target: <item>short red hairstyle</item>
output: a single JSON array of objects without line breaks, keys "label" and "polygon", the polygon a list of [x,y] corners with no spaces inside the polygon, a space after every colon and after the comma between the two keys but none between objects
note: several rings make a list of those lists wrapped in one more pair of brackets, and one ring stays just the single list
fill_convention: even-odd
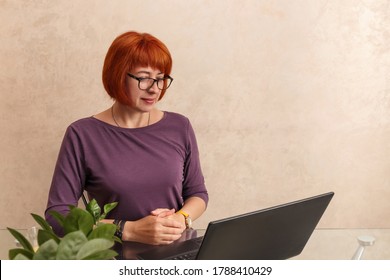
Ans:
[{"label": "short red hairstyle", "polygon": [[[132,71],[135,67],[147,67],[149,66],[159,70],[166,75],[170,75],[172,67],[172,59],[168,48],[158,39],[147,33],[141,33],[130,31],[118,36],[113,42],[107,52],[104,63],[102,77],[104,87],[108,94],[114,99],[123,104],[130,105],[128,96],[126,92],[126,85],[125,81],[127,73]],[[162,90],[159,100],[164,96],[166,90]]]}]

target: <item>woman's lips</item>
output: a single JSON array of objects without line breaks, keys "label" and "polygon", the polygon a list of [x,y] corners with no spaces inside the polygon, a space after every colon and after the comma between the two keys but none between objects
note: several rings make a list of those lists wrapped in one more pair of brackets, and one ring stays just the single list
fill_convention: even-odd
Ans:
[{"label": "woman's lips", "polygon": [[149,104],[153,104],[155,99],[153,98],[141,98],[143,101]]}]

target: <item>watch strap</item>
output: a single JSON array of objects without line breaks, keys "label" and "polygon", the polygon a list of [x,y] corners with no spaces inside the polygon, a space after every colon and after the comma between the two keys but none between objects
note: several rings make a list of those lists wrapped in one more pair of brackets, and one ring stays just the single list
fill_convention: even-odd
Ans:
[{"label": "watch strap", "polygon": [[181,214],[186,218],[190,217],[189,216],[189,214],[181,210],[178,210],[180,211],[176,211]]},{"label": "watch strap", "polygon": [[187,229],[191,228],[192,224],[191,218],[190,218],[189,214],[183,211],[184,210],[180,210],[176,212],[179,213],[184,216],[185,220],[185,224]]}]

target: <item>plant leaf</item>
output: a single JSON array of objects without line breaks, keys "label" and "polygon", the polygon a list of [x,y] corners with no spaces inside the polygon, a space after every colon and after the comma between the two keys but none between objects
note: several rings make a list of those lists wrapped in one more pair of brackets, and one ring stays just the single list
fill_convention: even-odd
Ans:
[{"label": "plant leaf", "polygon": [[42,228],[43,229],[50,231],[52,231],[52,230],[51,226],[47,223],[45,219],[40,216],[36,214],[31,213],[31,214],[34,219]]},{"label": "plant leaf", "polygon": [[115,251],[110,249],[109,250],[105,250],[94,253],[84,258],[83,260],[108,260],[112,259],[119,254]]},{"label": "plant leaf", "polygon": [[54,218],[55,218],[58,223],[61,227],[64,227],[64,223],[65,217],[63,215],[56,211],[49,211],[48,213]]},{"label": "plant leaf", "polygon": [[106,214],[106,215],[117,206],[118,202],[115,202],[111,203],[104,205],[104,214]]},{"label": "plant leaf", "polygon": [[56,257],[57,259],[68,260],[75,260],[78,252],[82,248],[84,244],[86,244],[88,240],[87,238],[82,231],[74,231],[64,236],[58,246],[57,256]]},{"label": "plant leaf", "polygon": [[25,249],[20,248],[17,248],[9,250],[9,259],[12,260],[14,259],[20,254],[24,256],[28,259],[31,260],[33,257],[34,253],[31,252]]},{"label": "plant leaf", "polygon": [[18,256],[17,254],[13,260],[29,260],[26,256],[22,254],[18,254]]},{"label": "plant leaf", "polygon": [[87,211],[80,208],[73,208],[65,218],[64,223],[64,228],[65,234],[76,231],[80,230],[86,235],[88,235],[90,231],[92,231],[94,224],[94,220],[90,213]]},{"label": "plant leaf", "polygon": [[13,236],[17,239],[24,249],[33,253],[34,253],[33,247],[32,247],[31,243],[27,240],[25,236],[18,232],[17,230],[10,228],[7,227],[7,228]]},{"label": "plant leaf", "polygon": [[118,237],[114,235],[113,240],[114,241],[120,243],[122,243],[122,240]]},{"label": "plant leaf", "polygon": [[96,200],[94,199],[92,199],[88,204],[86,208],[89,213],[93,216],[94,220],[94,224],[96,224],[99,220],[100,215],[101,213],[101,209]]},{"label": "plant leaf", "polygon": [[51,231],[43,230],[44,229],[39,229],[38,231],[38,235],[37,240],[38,238],[38,243],[40,246],[49,240],[54,240],[57,244],[60,243],[60,238]]},{"label": "plant leaf", "polygon": [[91,240],[97,238],[103,238],[111,240],[113,240],[113,238],[117,228],[117,226],[113,224],[100,224],[102,225],[98,225],[88,236],[88,239]]},{"label": "plant leaf", "polygon": [[77,254],[77,259],[88,259],[88,257],[98,252],[106,250],[111,248],[114,244],[114,242],[110,240],[99,238],[95,239],[90,240],[82,246]]},{"label": "plant leaf", "polygon": [[51,239],[41,245],[35,254],[33,258],[33,260],[55,260],[56,258],[57,253],[58,245],[53,239]]},{"label": "plant leaf", "polygon": [[112,202],[114,203],[111,203],[104,205],[104,211],[100,217],[99,216],[99,221],[106,218],[107,214],[113,209],[115,208],[118,203],[116,202]]},{"label": "plant leaf", "polygon": [[68,208],[71,210],[77,207],[73,205],[68,205]]}]

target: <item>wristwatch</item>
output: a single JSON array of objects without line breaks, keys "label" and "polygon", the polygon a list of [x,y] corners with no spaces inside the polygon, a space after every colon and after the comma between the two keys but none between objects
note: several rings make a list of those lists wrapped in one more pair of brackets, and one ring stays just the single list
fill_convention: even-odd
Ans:
[{"label": "wristwatch", "polygon": [[185,219],[185,224],[187,229],[192,228],[192,221],[188,213],[185,212],[181,210],[180,210],[176,213],[179,213],[183,215]]}]

